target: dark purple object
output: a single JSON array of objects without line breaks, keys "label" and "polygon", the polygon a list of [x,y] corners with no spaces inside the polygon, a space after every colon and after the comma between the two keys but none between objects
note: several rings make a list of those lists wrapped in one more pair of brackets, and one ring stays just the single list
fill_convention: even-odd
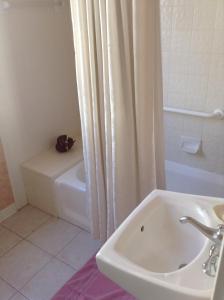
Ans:
[{"label": "dark purple object", "polygon": [[75,140],[71,139],[73,138],[66,136],[68,135],[60,135],[57,139],[56,145],[55,147],[58,152],[62,153],[67,152],[71,149],[75,142]]}]

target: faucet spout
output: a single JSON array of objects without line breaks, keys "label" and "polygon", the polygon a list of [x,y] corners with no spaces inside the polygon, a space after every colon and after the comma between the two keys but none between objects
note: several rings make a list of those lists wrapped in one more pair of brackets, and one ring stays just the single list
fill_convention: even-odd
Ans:
[{"label": "faucet spout", "polygon": [[179,221],[183,224],[184,224],[188,223],[192,225],[200,231],[200,232],[214,243],[211,247],[209,255],[209,257],[202,267],[203,268],[203,272],[209,276],[210,276],[214,277],[216,273],[218,262],[220,251],[224,233],[224,224],[219,224],[216,228],[212,228],[205,225],[199,222],[193,218],[188,216],[184,216],[179,219]]},{"label": "faucet spout", "polygon": [[188,216],[184,216],[179,219],[179,221],[183,224],[184,224],[188,223],[192,225],[196,228],[205,236],[213,242],[219,245],[221,245],[221,244],[223,237],[223,225],[219,225],[218,228],[212,228],[205,225],[199,222],[193,218]]}]

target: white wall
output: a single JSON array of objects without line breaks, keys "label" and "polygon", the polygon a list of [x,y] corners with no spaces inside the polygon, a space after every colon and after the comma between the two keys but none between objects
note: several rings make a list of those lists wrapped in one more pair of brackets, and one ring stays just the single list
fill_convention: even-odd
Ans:
[{"label": "white wall", "polygon": [[[224,0],[161,0],[162,38],[163,62],[164,90],[164,101],[166,106],[181,108],[200,111],[212,112],[216,108],[224,108]],[[189,165],[209,171],[224,174],[224,121],[206,120],[167,113],[165,113],[166,145],[166,159]],[[202,139],[202,151],[196,155],[191,155],[183,152],[180,148],[180,139],[181,135],[197,137]]]},{"label": "white wall", "polygon": [[[56,136],[63,133],[69,133],[75,136],[80,134],[80,124],[77,97],[76,92],[74,58],[69,1],[65,0],[66,6],[56,9],[52,7],[21,8],[18,7],[0,15],[0,133],[4,148],[16,202],[19,207],[27,203],[20,170],[20,164],[52,145]],[[11,3],[20,3],[15,0]]]}]

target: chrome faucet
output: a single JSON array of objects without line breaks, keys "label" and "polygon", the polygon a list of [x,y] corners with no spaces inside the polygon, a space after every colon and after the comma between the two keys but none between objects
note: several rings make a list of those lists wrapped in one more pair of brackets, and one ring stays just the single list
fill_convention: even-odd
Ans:
[{"label": "chrome faucet", "polygon": [[215,244],[213,244],[210,249],[209,254],[209,256],[205,263],[203,263],[202,268],[204,273],[208,275],[208,276],[215,277],[217,271],[219,258],[220,250],[220,246],[218,246]]},{"label": "chrome faucet", "polygon": [[193,218],[188,216],[184,216],[179,219],[179,221],[183,224],[184,224],[188,223],[192,225],[196,228],[204,235],[210,240],[214,243],[213,244],[210,249],[209,256],[209,257],[206,262],[202,265],[203,271],[206,274],[213,277],[215,276],[218,264],[218,262],[221,246],[224,234],[224,226],[223,224],[219,224],[216,228],[212,228],[205,225],[199,222]]}]

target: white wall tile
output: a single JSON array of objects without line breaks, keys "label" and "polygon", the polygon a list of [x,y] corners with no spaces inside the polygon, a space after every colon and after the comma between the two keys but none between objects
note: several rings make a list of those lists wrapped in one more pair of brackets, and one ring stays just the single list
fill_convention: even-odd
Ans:
[{"label": "white wall tile", "polygon": [[170,30],[166,30],[163,26],[163,30],[161,32],[161,38],[163,46],[163,52],[167,52],[170,51],[171,46],[171,42],[172,32]]},{"label": "white wall tile", "polygon": [[174,31],[187,30],[191,29],[192,27],[194,16],[194,8],[191,6],[187,6],[183,8],[183,6],[177,6],[173,8],[173,18],[172,27]]},{"label": "white wall tile", "polygon": [[213,52],[213,53],[220,54],[224,54],[224,29],[222,30],[215,30],[214,35]]},{"label": "white wall tile", "polygon": [[210,54],[202,53],[193,53],[195,54],[190,53],[188,56],[188,66],[189,74],[192,75],[204,75],[209,74],[209,70],[211,58],[211,56]]},{"label": "white wall tile", "polygon": [[202,1],[196,1],[195,4],[194,15],[193,30],[210,30],[215,27],[216,20],[217,0],[213,0],[208,2]]},{"label": "white wall tile", "polygon": [[[161,0],[162,13],[163,19],[161,23],[162,37],[163,64],[164,84],[164,104],[168,106],[192,110],[212,112],[216,108],[224,108],[224,0]],[[224,173],[224,138],[223,121],[205,120],[183,116],[177,117],[177,114],[165,113],[166,155],[166,159],[204,169],[213,172]],[[199,154],[195,155],[190,155],[180,150],[180,138],[182,134],[202,138],[203,151]],[[172,26],[172,30],[170,30],[170,23]],[[164,23],[169,29],[165,28]],[[165,16],[167,10],[167,18]],[[168,20],[171,16],[172,20]]]},{"label": "white wall tile", "polygon": [[224,30],[224,1],[220,0],[219,0],[217,4],[217,10],[215,24],[215,28],[217,29]]},{"label": "white wall tile", "polygon": [[167,31],[172,29],[173,15],[173,7],[161,7],[160,13],[160,17],[163,24],[163,29]]},{"label": "white wall tile", "polygon": [[195,54],[196,53],[202,54],[211,53],[212,49],[213,33],[213,31],[211,30],[194,30],[196,31],[192,31],[191,47],[190,48],[191,53]]},{"label": "white wall tile", "polygon": [[[182,53],[188,54],[191,48],[190,49],[191,45],[192,33],[189,29],[188,31],[173,31],[172,37],[171,40],[171,51],[177,53],[184,54]],[[196,40],[195,43],[197,42]],[[198,45],[197,47],[199,47]],[[201,47],[201,44],[200,45]]]}]

